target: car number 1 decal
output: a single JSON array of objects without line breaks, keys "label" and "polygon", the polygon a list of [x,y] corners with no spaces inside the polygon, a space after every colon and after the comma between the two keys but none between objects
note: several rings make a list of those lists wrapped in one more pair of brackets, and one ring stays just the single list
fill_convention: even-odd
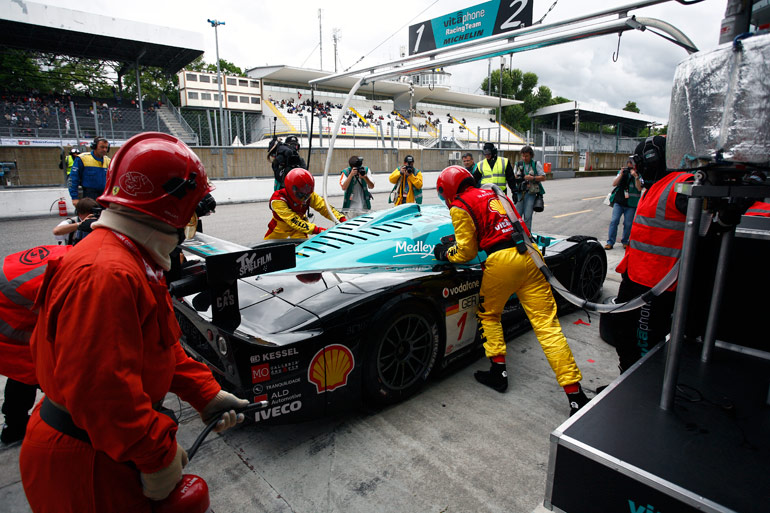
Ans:
[{"label": "car number 1 decal", "polygon": [[470,344],[475,340],[478,321],[477,322],[476,312],[479,301],[479,294],[475,294],[458,299],[457,303],[450,306],[446,309],[446,349],[445,354],[449,355]]}]

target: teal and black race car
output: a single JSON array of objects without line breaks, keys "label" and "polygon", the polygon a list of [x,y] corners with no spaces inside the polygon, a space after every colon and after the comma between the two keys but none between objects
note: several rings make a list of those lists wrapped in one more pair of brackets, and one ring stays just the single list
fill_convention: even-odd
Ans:
[{"label": "teal and black race car", "polygon": [[[187,266],[184,278],[170,285],[175,309],[182,331],[185,350],[208,365],[224,387],[251,401],[268,400],[269,408],[257,412],[256,422],[288,422],[321,416],[362,402],[384,404],[397,402],[416,392],[434,373],[479,347],[476,315],[485,253],[463,266],[434,260],[433,249],[442,237],[454,233],[448,209],[441,205],[429,206],[409,204],[357,217],[304,241],[266,241],[248,249],[200,234],[183,244],[183,250],[204,259]],[[592,300],[599,299],[607,268],[605,252],[596,238],[581,236],[563,238],[537,236],[537,241],[553,274],[576,295]],[[531,328],[518,300],[512,296],[502,318],[507,339]],[[569,305],[557,295],[561,310]]]}]

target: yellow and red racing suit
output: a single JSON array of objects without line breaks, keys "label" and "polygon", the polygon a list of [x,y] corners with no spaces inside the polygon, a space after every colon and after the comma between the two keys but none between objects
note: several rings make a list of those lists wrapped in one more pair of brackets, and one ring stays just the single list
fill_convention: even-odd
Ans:
[{"label": "yellow and red racing suit", "polygon": [[[310,207],[329,220],[334,221],[327,211],[327,204],[321,196],[313,192],[307,202],[296,204],[288,195],[285,189],[280,189],[271,196],[269,204],[273,217],[269,223],[264,239],[306,238],[310,235],[319,233],[324,230],[309,222],[307,214]],[[338,221],[345,216],[332,207],[331,209]]]},{"label": "yellow and red racing suit", "polygon": [[[502,311],[511,295],[516,294],[530,321],[537,337],[560,386],[578,383],[582,376],[560,327],[557,315],[557,308],[550,286],[532,259],[526,254],[520,254],[513,243],[512,234],[514,227],[508,218],[498,196],[491,191],[470,187],[458,195],[451,205],[450,212],[455,232],[456,244],[448,249],[447,256],[450,262],[458,263],[467,262],[475,257],[479,248],[487,252],[480,293],[480,304],[477,314],[486,355],[490,358],[507,354],[501,322]],[[514,206],[506,196],[510,209],[520,218]]]}]

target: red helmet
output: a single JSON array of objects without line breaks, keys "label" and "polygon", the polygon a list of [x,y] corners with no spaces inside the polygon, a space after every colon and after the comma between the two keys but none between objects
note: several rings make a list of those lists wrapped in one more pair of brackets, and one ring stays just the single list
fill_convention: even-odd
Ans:
[{"label": "red helmet", "polygon": [[437,180],[437,191],[440,198],[449,206],[454,200],[459,191],[467,185],[475,185],[475,180],[470,172],[463,167],[455,165],[446,168],[441,172]]},{"label": "red helmet", "polygon": [[181,228],[187,224],[200,200],[209,192],[215,188],[208,183],[203,165],[195,153],[184,143],[175,137],[167,134],[154,132],[145,132],[132,137],[120,148],[111,161],[107,175],[105,191],[97,200],[105,204],[114,203],[145,213],[174,227]]},{"label": "red helmet", "polygon": [[285,189],[290,199],[298,204],[306,203],[314,191],[314,179],[310,172],[301,168],[294,168],[285,176]]}]

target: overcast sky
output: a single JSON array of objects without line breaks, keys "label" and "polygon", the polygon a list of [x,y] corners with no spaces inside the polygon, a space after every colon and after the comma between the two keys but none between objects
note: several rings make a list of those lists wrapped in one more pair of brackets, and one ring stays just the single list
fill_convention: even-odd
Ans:
[{"label": "overcast sky", "polygon": [[[334,71],[333,29],[339,29],[338,70],[346,69],[365,56],[353,69],[380,64],[399,57],[400,48],[408,43],[408,26],[484,2],[451,0],[323,1],[292,0],[288,1],[184,0],[118,2],[113,0],[37,0],[40,3],[154,24],[200,32],[204,35],[206,62],[216,62],[214,31],[207,22],[208,18],[223,20],[227,25],[219,27],[219,54],[244,69],[267,65],[286,65],[319,69],[322,60],[317,46],[322,35],[323,70]],[[538,74],[540,85],[548,85],[554,95],[615,108],[623,108],[627,101],[635,101],[644,114],[667,118],[673,74],[677,64],[687,56],[684,50],[649,32],[628,31],[622,36],[619,59],[614,63],[611,56],[617,47],[618,36],[611,35],[513,55],[513,67]],[[724,16],[727,0],[705,0],[687,7],[675,1],[633,11],[638,16],[662,19],[682,30],[702,51],[717,46],[720,22]],[[629,0],[559,0],[543,22],[549,23],[633,3]],[[487,60],[448,68],[454,88],[475,93],[487,73]],[[533,21],[539,20],[553,4],[553,0],[534,0]],[[498,58],[493,61],[493,69],[500,67]],[[321,31],[319,35],[319,7],[321,11]]]}]

